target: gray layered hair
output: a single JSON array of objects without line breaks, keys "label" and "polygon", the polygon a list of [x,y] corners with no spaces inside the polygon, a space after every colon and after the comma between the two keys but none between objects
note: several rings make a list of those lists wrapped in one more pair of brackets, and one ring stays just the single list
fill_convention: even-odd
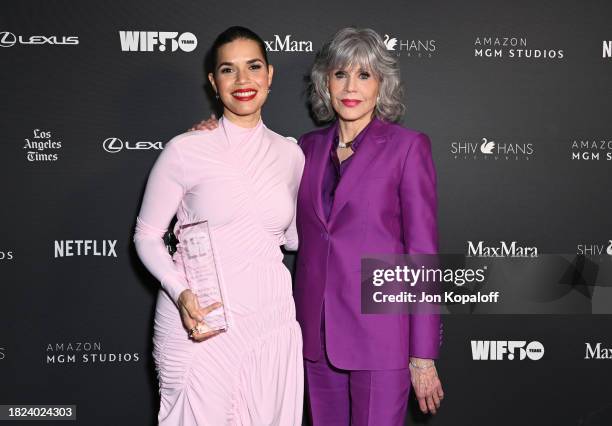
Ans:
[{"label": "gray layered hair", "polygon": [[392,122],[398,122],[404,112],[405,107],[402,103],[403,94],[398,63],[395,57],[389,53],[381,37],[374,30],[367,28],[363,29],[348,27],[340,30],[325,44],[317,54],[310,75],[309,96],[312,112],[319,122],[327,122],[333,120],[336,114],[332,107],[328,87],[328,78],[330,71],[358,66],[373,73],[380,83],[379,92],[374,113],[378,118]]}]

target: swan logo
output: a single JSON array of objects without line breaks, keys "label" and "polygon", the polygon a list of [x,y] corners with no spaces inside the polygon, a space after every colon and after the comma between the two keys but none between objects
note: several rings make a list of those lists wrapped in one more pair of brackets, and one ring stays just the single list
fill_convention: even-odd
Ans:
[{"label": "swan logo", "polygon": [[542,343],[538,341],[533,341],[529,343],[525,341],[476,341],[471,341],[472,356],[473,360],[480,361],[492,360],[497,361],[506,359],[513,360],[517,358],[517,350],[519,360],[529,359],[533,361],[540,360],[544,355],[544,347]]},{"label": "swan logo", "polygon": [[184,32],[179,36],[178,32],[135,31],[134,31],[119,31],[121,50],[125,52],[152,52],[156,50],[162,52],[170,51],[174,52],[179,49],[185,52],[191,52],[196,49],[198,43],[195,35],[190,32]]},{"label": "swan logo", "polygon": [[488,141],[486,137],[481,140],[483,141],[481,145],[480,146],[480,150],[483,154],[487,154],[488,155],[493,153],[493,149],[495,148],[495,142],[493,141]]},{"label": "swan logo", "polygon": [[391,37],[387,34],[385,34],[384,39],[384,43],[388,51],[389,50],[394,51],[396,47],[397,43],[397,38],[389,38]]}]

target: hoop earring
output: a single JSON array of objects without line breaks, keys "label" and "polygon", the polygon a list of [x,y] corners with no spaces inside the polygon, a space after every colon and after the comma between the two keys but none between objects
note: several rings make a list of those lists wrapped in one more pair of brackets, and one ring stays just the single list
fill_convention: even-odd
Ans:
[{"label": "hoop earring", "polygon": [[219,100],[219,96],[218,92],[215,92],[215,99]]}]

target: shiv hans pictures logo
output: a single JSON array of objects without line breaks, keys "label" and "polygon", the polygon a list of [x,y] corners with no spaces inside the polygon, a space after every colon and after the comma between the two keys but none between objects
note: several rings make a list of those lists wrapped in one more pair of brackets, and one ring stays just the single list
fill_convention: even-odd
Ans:
[{"label": "shiv hans pictures logo", "polygon": [[273,52],[313,52],[313,46],[312,41],[300,40],[293,40],[291,34],[286,35],[283,37],[279,35],[275,34],[273,40],[265,40],[266,51]]},{"label": "shiv hans pictures logo", "polygon": [[565,52],[561,49],[537,48],[533,49],[528,46],[526,37],[504,36],[476,36],[474,43],[474,56],[486,59],[499,59],[508,58],[514,60],[536,61],[537,60],[562,60],[565,56]]},{"label": "shiv hans pictures logo", "polygon": [[607,256],[612,256],[612,240],[608,240],[607,244],[594,244],[590,243],[577,245],[577,254],[587,256],[600,256],[598,257]]},{"label": "shiv hans pictures logo", "polygon": [[403,53],[406,57],[417,58],[432,58],[434,53],[436,50],[436,40],[430,39],[425,40],[415,39],[398,40],[398,38],[389,36],[389,34],[384,34],[384,38],[383,40],[388,51],[389,51],[397,56],[402,56]]},{"label": "shiv hans pictures logo", "polygon": [[605,41],[605,39],[602,43],[602,58],[612,58],[612,42],[611,40]]},{"label": "shiv hans pictures logo", "polygon": [[525,341],[493,341],[471,340],[472,359],[478,361],[492,360],[490,361],[512,360],[517,359],[517,351],[518,353],[518,360],[522,360],[529,359],[535,361],[540,360],[544,355],[544,346],[539,341],[533,341],[528,343]]},{"label": "shiv hans pictures logo", "polygon": [[152,52],[156,51],[163,52],[175,52],[179,49],[184,52],[191,52],[195,50],[198,44],[196,36],[190,32],[185,32],[180,35],[176,32],[136,31],[119,31],[121,50],[125,52]]},{"label": "shiv hans pictures logo", "polygon": [[574,139],[571,144],[571,160],[586,161],[597,161],[601,160],[610,161],[612,160],[612,140],[596,140],[594,139],[590,140]]},{"label": "shiv hans pictures logo", "polygon": [[26,158],[28,162],[53,162],[59,160],[59,155],[56,151],[62,149],[62,141],[57,140],[53,140],[52,132],[48,130],[34,129],[33,134],[31,138],[25,138],[25,143],[22,149],[26,150]]},{"label": "shiv hans pictures logo", "polygon": [[117,240],[55,240],[54,245],[54,257],[90,256],[113,257],[117,258],[116,248]]},{"label": "shiv hans pictures logo", "polygon": [[103,148],[106,152],[114,154],[119,152],[124,149],[129,150],[162,150],[163,146],[161,141],[154,142],[144,141],[140,141],[133,143],[126,141],[125,142],[118,138],[114,137],[110,137],[103,141]]},{"label": "shiv hans pictures logo", "polygon": [[65,45],[74,46],[79,44],[79,40],[78,36],[56,36],[54,35],[50,36],[38,35],[26,36],[26,37],[9,32],[3,31],[0,34],[0,47],[8,48],[17,45]]},{"label": "shiv hans pictures logo", "polygon": [[45,364],[63,365],[86,364],[86,365],[101,364],[107,365],[110,364],[117,364],[134,363],[140,361],[140,354],[137,352],[107,352],[102,350],[102,343],[98,341],[89,342],[68,342],[48,343],[45,349]]},{"label": "shiv hans pictures logo", "polygon": [[534,147],[532,143],[512,143],[500,142],[487,138],[482,138],[480,143],[465,141],[459,141],[451,142],[451,147],[450,151],[454,159],[467,160],[527,160],[531,159],[534,153]]},{"label": "shiv hans pictures logo", "polygon": [[612,360],[612,348],[608,348],[602,347],[602,343],[600,342],[592,346],[590,343],[585,343],[585,355],[584,359],[601,359]]},{"label": "shiv hans pictures logo", "polygon": [[484,246],[484,241],[479,241],[476,245],[471,241],[467,241],[468,244],[467,257],[499,257],[522,258],[530,257],[531,258],[538,257],[538,251],[537,247],[523,246],[525,247],[518,246],[516,241],[512,241],[509,245],[504,241],[500,241],[500,245],[496,247],[488,246]]}]

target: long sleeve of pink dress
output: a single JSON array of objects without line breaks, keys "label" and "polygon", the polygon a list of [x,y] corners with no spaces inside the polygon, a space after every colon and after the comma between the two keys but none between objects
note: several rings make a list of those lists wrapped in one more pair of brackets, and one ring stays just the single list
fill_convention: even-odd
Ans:
[{"label": "long sleeve of pink dress", "polygon": [[[301,425],[303,399],[302,340],[293,302],[290,273],[282,262],[283,257],[280,246],[295,250],[298,244],[295,223],[296,198],[305,158],[297,144],[271,131],[260,121],[255,128],[242,128],[223,117],[216,130],[190,132],[177,136],[167,143],[152,169],[147,184],[134,235],[136,250],[144,265],[161,283],[156,306],[153,342],[153,352],[159,384],[160,400],[159,423],[165,425]],[[178,296],[188,287],[181,261],[180,225],[208,220],[221,280],[225,290],[224,307],[229,317],[228,331],[203,342],[195,342],[189,338],[183,326],[177,306]],[[179,241],[176,253],[170,257],[162,238],[175,214],[178,220],[173,230]]]}]

